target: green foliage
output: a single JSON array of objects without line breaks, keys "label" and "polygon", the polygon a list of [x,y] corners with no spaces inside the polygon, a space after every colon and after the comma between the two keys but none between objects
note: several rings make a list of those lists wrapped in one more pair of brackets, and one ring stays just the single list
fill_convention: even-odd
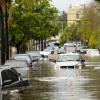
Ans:
[{"label": "green foliage", "polygon": [[60,40],[61,44],[63,44],[68,41],[71,41],[73,39],[73,35],[74,29],[73,25],[71,26],[68,27],[68,25],[60,35]]},{"label": "green foliage", "polygon": [[100,0],[96,0],[94,1],[100,2]]},{"label": "green foliage", "polygon": [[21,42],[25,44],[31,39],[38,40],[43,39],[41,40],[46,39],[52,35],[54,35],[55,32],[58,32],[58,28],[53,21],[55,18],[57,14],[57,11],[55,7],[54,9],[54,7],[50,5],[50,0],[16,0],[16,3],[14,7],[14,14],[13,19],[14,19],[13,23],[14,22],[11,30],[10,31],[10,44],[13,45],[19,44],[19,42]]},{"label": "green foliage", "polygon": [[78,27],[77,34],[84,42],[87,41],[88,41],[88,46],[92,48],[96,48],[100,47],[100,12],[99,8],[100,10],[100,5],[97,3],[93,4],[89,4],[91,5],[85,9],[83,15],[83,16],[80,23],[77,27]]}]

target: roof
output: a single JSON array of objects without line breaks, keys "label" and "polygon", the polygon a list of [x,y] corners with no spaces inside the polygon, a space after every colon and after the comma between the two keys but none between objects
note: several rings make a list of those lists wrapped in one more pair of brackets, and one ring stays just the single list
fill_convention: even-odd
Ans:
[{"label": "roof", "polygon": [[69,52],[70,53],[60,54],[58,55],[81,55],[78,53]]}]

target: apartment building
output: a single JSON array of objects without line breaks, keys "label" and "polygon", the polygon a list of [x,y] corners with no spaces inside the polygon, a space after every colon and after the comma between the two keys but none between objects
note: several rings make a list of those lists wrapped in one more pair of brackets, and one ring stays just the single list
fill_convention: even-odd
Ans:
[{"label": "apartment building", "polygon": [[73,24],[78,24],[79,23],[82,16],[83,6],[70,6],[67,13],[67,25],[69,26]]}]

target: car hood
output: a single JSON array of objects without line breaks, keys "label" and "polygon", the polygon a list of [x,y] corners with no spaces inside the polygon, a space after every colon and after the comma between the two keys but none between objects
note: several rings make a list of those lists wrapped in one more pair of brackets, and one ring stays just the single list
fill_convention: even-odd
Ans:
[{"label": "car hood", "polygon": [[65,62],[56,62],[57,66],[74,66],[80,64],[80,62],[76,61],[67,61]]}]

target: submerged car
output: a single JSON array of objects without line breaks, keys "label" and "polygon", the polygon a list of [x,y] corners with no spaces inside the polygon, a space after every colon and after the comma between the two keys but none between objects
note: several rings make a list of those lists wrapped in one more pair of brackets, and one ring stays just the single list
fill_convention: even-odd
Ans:
[{"label": "submerged car", "polygon": [[31,66],[32,68],[32,60],[29,54],[18,54],[16,55],[15,55],[13,59],[18,60],[23,60],[27,62],[30,68]]},{"label": "submerged car", "polygon": [[41,55],[39,51],[30,51],[26,53],[29,54],[33,62],[36,61],[41,60]]},{"label": "submerged car", "polygon": [[24,80],[21,76],[21,74],[20,74],[13,68],[9,68],[6,66],[2,66],[4,67],[0,67],[0,89],[4,90],[7,89],[20,89],[29,85],[29,84],[28,80]]},{"label": "submerged car", "polygon": [[53,48],[52,47],[48,47],[42,51],[40,51],[40,54],[45,57],[48,57],[49,53],[50,55],[53,50]]},{"label": "submerged car", "polygon": [[16,69],[18,73],[21,73],[22,77],[27,78],[29,74],[29,68],[28,63],[24,60],[7,60],[5,63],[5,65],[9,65],[7,66],[12,67]]},{"label": "submerged car", "polygon": [[86,53],[86,56],[92,56],[90,57],[100,56],[100,53],[98,49],[88,49]]},{"label": "submerged car", "polygon": [[56,60],[57,67],[62,68],[77,68],[81,69],[82,68],[85,66],[84,63],[85,60],[83,58],[79,53],[67,53],[65,54],[59,54],[58,57],[57,62]]},{"label": "submerged car", "polygon": [[65,52],[67,53],[72,52],[76,52],[76,43],[74,42],[68,42],[64,44]]}]

